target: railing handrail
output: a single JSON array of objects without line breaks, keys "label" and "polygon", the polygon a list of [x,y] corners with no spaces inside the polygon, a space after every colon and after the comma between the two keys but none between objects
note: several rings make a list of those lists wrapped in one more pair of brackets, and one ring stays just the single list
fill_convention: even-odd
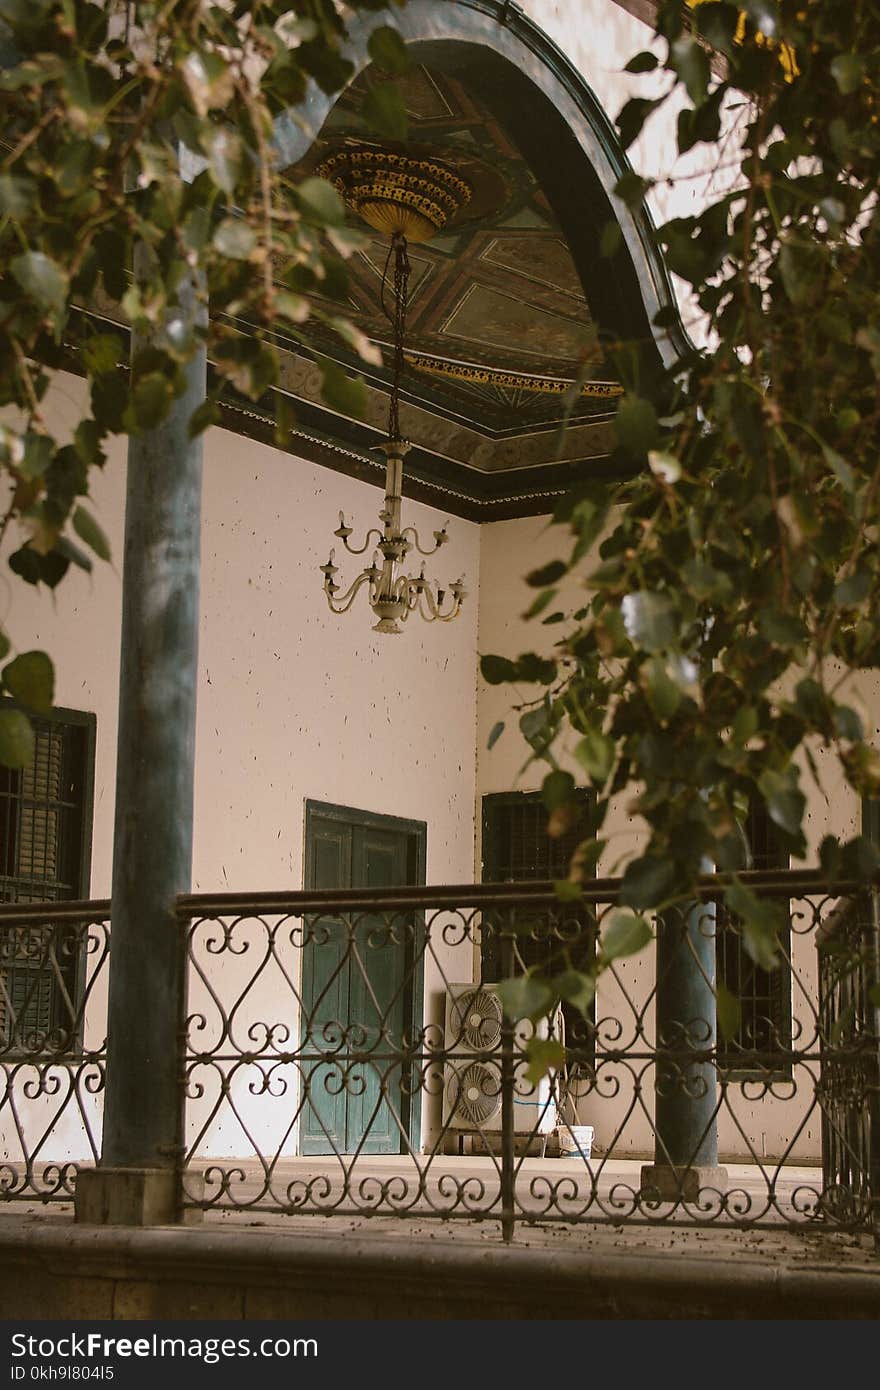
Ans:
[{"label": "railing handrail", "polygon": [[[580,898],[574,900],[560,899],[552,880],[482,884],[466,884],[373,889],[297,890],[274,892],[181,895],[178,899],[178,914],[183,918],[243,913],[251,910],[299,915],[337,907],[345,911],[447,909],[529,906],[568,909],[581,905],[616,903],[623,883],[619,876],[593,879],[582,887]],[[851,880],[830,885],[820,869],[746,871],[736,876],[746,886],[767,894],[792,898],[857,892],[866,886]],[[733,875],[726,873],[703,876],[697,883],[698,898],[710,901],[732,883]]]},{"label": "railing handrail", "polygon": [[[346,912],[511,907],[525,905],[571,909],[578,905],[605,904],[617,902],[623,880],[618,876],[593,879],[583,886],[579,900],[561,900],[552,880],[479,884],[436,885],[373,889],[293,890],[183,894],[177,898],[177,916],[182,922],[196,918],[273,912],[293,916],[338,909]],[[828,881],[821,869],[745,870],[736,876],[743,885],[769,895],[791,898],[834,895],[846,899],[865,891],[867,884],[853,880]],[[111,915],[111,899],[97,899],[39,903],[0,903],[0,924],[11,921],[31,924],[61,922],[105,921]],[[700,877],[695,894],[702,901],[713,900],[731,884],[734,876],[727,872]]]},{"label": "railing handrail", "polygon": [[38,903],[26,903],[6,902],[0,903],[0,926],[9,919],[23,924],[36,925],[43,923],[53,924],[61,921],[86,922],[102,922],[110,918],[111,899],[95,899],[91,900],[69,900]]}]

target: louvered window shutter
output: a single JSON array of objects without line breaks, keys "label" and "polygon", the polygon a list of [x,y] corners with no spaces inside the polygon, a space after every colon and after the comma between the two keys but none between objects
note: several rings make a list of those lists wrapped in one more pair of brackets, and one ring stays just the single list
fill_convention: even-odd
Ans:
[{"label": "louvered window shutter", "polygon": [[[581,790],[577,793],[580,816],[574,825],[561,837],[550,837],[547,832],[548,816],[540,793],[506,793],[487,795],[483,800],[483,881],[489,883],[557,880],[567,877],[574,852],[589,833],[588,817],[592,799],[590,791]],[[570,953],[573,968],[586,968],[595,956],[596,940],[594,921],[588,912],[565,907],[565,919],[573,928],[576,921],[580,931]],[[560,943],[537,931],[534,935],[526,933],[518,940],[519,953],[525,967],[560,969],[560,962],[554,955]],[[578,1060],[587,1061],[592,1057],[594,1046],[593,1020],[587,1020],[576,1010],[563,1005],[567,1043],[578,1050]],[[496,938],[487,935],[482,945],[482,977],[484,981],[498,981],[500,970]]]},{"label": "louvered window shutter", "polygon": [[[31,765],[19,771],[0,767],[0,901],[23,903],[67,901],[87,895],[95,721],[91,716],[58,716],[34,720],[35,750]],[[0,938],[0,1038],[18,1043],[23,1050],[38,1050],[72,1041],[77,1025],[77,998],[81,962],[73,931],[61,927],[12,932]]]}]

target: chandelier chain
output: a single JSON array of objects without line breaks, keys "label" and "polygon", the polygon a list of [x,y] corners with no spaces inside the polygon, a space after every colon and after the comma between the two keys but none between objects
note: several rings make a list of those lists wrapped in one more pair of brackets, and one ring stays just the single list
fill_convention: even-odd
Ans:
[{"label": "chandelier chain", "polygon": [[[399,405],[400,384],[405,360],[404,355],[408,298],[408,288],[411,266],[408,255],[407,239],[402,232],[394,232],[382,277],[381,298],[382,308],[392,325],[393,341],[392,379],[389,400],[388,435],[391,440],[400,440]],[[389,312],[384,298],[388,269],[392,254],[394,258],[393,287],[393,310]]]}]

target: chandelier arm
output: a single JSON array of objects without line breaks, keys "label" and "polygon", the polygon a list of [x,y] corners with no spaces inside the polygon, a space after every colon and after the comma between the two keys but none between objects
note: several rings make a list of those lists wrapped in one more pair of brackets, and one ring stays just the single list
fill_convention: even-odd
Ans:
[{"label": "chandelier arm", "polygon": [[420,616],[426,621],[435,621],[439,617],[439,613],[435,598],[430,584],[426,584],[419,594],[418,598],[420,602]]},{"label": "chandelier arm", "polygon": [[414,526],[408,526],[401,531],[400,535],[405,538],[411,535],[412,539],[409,545],[421,555],[425,557],[433,556],[441,547],[444,542],[437,542],[430,548],[424,548],[420,542],[417,530]]},{"label": "chandelier arm", "polygon": [[337,614],[343,614],[350,609],[361,587],[371,579],[370,571],[364,571],[354,580],[344,595],[337,599],[329,592],[326,580],[324,587],[332,613]]},{"label": "chandelier arm", "polygon": [[453,595],[450,609],[445,612],[435,598],[432,588],[426,584],[420,596],[424,602],[423,607],[428,611],[420,613],[424,620],[447,622],[451,621],[459,614],[462,604],[462,597],[458,594]]},{"label": "chandelier arm", "polygon": [[377,528],[372,528],[367,532],[363,546],[359,548],[354,547],[349,544],[347,537],[342,537],[343,545],[348,553],[354,555],[359,555],[363,554],[370,548],[371,542],[371,538],[376,537],[376,543],[381,542],[384,538],[384,533]]},{"label": "chandelier arm", "polygon": [[437,619],[443,622],[449,622],[454,620],[458,615],[461,609],[462,601],[461,597],[456,597],[453,602],[452,606],[448,613],[443,614],[438,612]]}]

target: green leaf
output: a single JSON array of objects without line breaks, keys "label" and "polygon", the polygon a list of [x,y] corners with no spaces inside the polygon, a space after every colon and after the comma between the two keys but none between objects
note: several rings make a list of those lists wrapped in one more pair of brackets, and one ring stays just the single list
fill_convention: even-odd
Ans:
[{"label": "green leaf", "polygon": [[739,999],[729,991],[722,981],[718,981],[716,988],[716,1012],[718,1029],[722,1038],[726,1041],[732,1041],[740,1032],[742,1020],[742,1012]]},{"label": "green leaf", "polygon": [[694,12],[694,16],[698,31],[714,49],[731,56],[738,19],[738,11],[732,3],[701,3]]},{"label": "green leaf", "polygon": [[75,510],[72,518],[74,529],[81,539],[101,559],[109,562],[111,558],[111,548],[106,536],[99,524],[84,507],[78,506]]},{"label": "green leaf", "polygon": [[682,576],[690,593],[699,600],[712,599],[723,602],[733,596],[733,586],[728,575],[700,559],[691,557],[683,567]]},{"label": "green leaf", "polygon": [[230,259],[245,261],[249,259],[257,243],[257,237],[252,227],[243,219],[230,217],[223,220],[214,232],[212,243],[215,250]]},{"label": "green leaf", "polygon": [[553,770],[545,777],[542,787],[542,798],[545,806],[550,813],[559,807],[573,802],[575,798],[575,786],[574,779],[570,773],[559,770]]},{"label": "green leaf", "polygon": [[780,22],[779,7],[776,0],[742,0],[741,8],[745,10],[757,29],[768,38],[775,38],[779,34]]},{"label": "green leaf", "polygon": [[330,182],[320,178],[310,176],[297,185],[296,194],[300,209],[306,217],[319,225],[333,227],[341,225],[345,219],[345,205],[340,195]]},{"label": "green leaf", "polygon": [[4,631],[0,628],[0,660],[3,660],[8,654],[11,648],[11,645],[8,637]]},{"label": "green leaf", "polygon": [[339,365],[326,360],[322,363],[323,371],[321,392],[324,399],[331,409],[344,416],[360,419],[366,415],[367,395],[366,386],[361,376],[350,377]]},{"label": "green leaf", "polygon": [[855,53],[847,53],[836,56],[830,64],[832,75],[842,95],[851,95],[861,87],[865,77],[865,68],[863,56]]},{"label": "green leaf", "polygon": [[678,684],[668,674],[665,663],[658,657],[654,657],[640,668],[639,679],[644,688],[650,706],[657,718],[664,723],[673,717],[681,704],[682,692]]},{"label": "green leaf", "polygon": [[579,971],[570,970],[552,980],[559,997],[579,1010],[585,1017],[591,1013],[596,990],[596,982],[592,976]]},{"label": "green leaf", "polygon": [[646,194],[654,185],[654,181],[646,179],[629,169],[619,178],[614,187],[614,194],[631,209],[637,208],[644,202]]},{"label": "green leaf", "polygon": [[27,543],[10,556],[8,562],[11,570],[27,582],[36,585],[42,582],[52,589],[57,585],[66,572],[69,564],[68,559],[59,553],[57,548],[44,556]]},{"label": "green leaf", "polygon": [[411,66],[409,54],[405,44],[398,31],[390,26],[381,26],[371,33],[368,42],[368,52],[371,59],[378,67],[391,74],[397,76],[407,73]]},{"label": "green leaf", "polygon": [[656,412],[651,402],[636,396],[625,395],[618,408],[614,423],[618,440],[622,448],[632,455],[644,457],[655,443],[658,435],[658,424]]},{"label": "green leaf", "polygon": [[656,907],[669,897],[674,888],[676,880],[675,866],[667,856],[655,855],[646,855],[628,863],[621,883],[620,901],[628,906],[641,910]]},{"label": "green leaf", "polygon": [[244,164],[244,151],[241,139],[237,133],[224,127],[213,127],[207,139],[203,141],[203,148],[208,160],[209,171],[214,181],[228,196],[232,196],[242,175]]},{"label": "green leaf", "polygon": [[796,770],[790,767],[784,773],[768,769],[760,777],[758,781],[759,788],[767,803],[767,808],[771,819],[791,836],[798,836],[801,832],[801,822],[806,803],[803,795],[798,788]]},{"label": "green leaf", "polygon": [[85,572],[92,574],[93,566],[91,558],[80,546],[76,544],[67,536],[61,536],[56,543],[53,553],[59,554]]},{"label": "green leaf", "polygon": [[554,890],[556,895],[560,902],[580,902],[582,898],[582,888],[581,884],[571,879],[554,880]]},{"label": "green leaf", "polygon": [[497,742],[505,728],[505,721],[498,721],[493,726],[490,732],[487,742],[487,749],[491,750]]},{"label": "green leaf", "polygon": [[708,55],[703,47],[695,40],[688,36],[682,36],[673,42],[670,48],[670,64],[685,86],[688,96],[695,106],[700,104],[706,96],[710,72]]},{"label": "green leaf", "polygon": [[762,611],[759,618],[758,629],[767,640],[783,648],[789,648],[797,645],[805,640],[807,634],[803,624],[799,618],[792,614],[773,609]]},{"label": "green leaf", "polygon": [[386,83],[370,89],[361,107],[363,118],[372,131],[386,139],[399,142],[407,140],[408,131],[408,117],[401,92],[394,84]]},{"label": "green leaf", "polygon": [[526,1042],[524,1050],[528,1063],[525,1072],[526,1077],[533,1085],[537,1085],[547,1073],[564,1065],[566,1057],[565,1048],[558,1040],[533,1037]]},{"label": "green leaf", "polygon": [[682,469],[679,461],[673,454],[663,451],[650,450],[648,456],[650,470],[665,483],[671,485],[679,481],[682,475]]},{"label": "green leaf", "polygon": [[856,572],[835,586],[833,598],[836,606],[841,607],[855,607],[861,604],[868,596],[874,586],[873,576],[866,569]]},{"label": "green leaf", "polygon": [[2,174],[0,178],[0,214],[18,218],[26,216],[31,210],[36,199],[37,187],[31,178]]},{"label": "green leaf", "polygon": [[743,934],[743,942],[747,953],[762,969],[771,970],[778,965],[777,943],[778,931],[782,923],[781,910],[776,903],[759,898],[735,877],[725,894],[726,905],[735,916],[739,918]]},{"label": "green leaf", "polygon": [[841,877],[864,882],[875,882],[880,872],[880,852],[866,835],[860,835],[853,838],[841,847],[839,864]]},{"label": "green leaf", "polygon": [[137,380],[135,385],[124,417],[129,428],[137,430],[148,430],[154,428],[165,419],[172,402],[173,393],[172,384],[166,376],[159,372],[148,372]]},{"label": "green leaf", "polygon": [[121,364],[125,362],[127,355],[122,339],[118,335],[109,333],[99,333],[90,337],[82,346],[80,354],[83,362],[90,374],[95,375],[118,371]]},{"label": "green leaf", "polygon": [[21,769],[29,767],[33,763],[35,750],[34,733],[29,719],[22,712],[14,710],[0,710],[0,764],[10,768]]},{"label": "green leaf", "polygon": [[18,466],[19,472],[26,478],[34,479],[43,476],[51,464],[54,452],[52,439],[45,435],[39,434],[33,431],[29,431],[23,436],[24,452]]},{"label": "green leaf", "polygon": [[25,293],[40,309],[58,319],[63,313],[69,291],[69,279],[57,263],[42,252],[28,250],[12,260],[9,267],[11,274]]},{"label": "green leaf", "polygon": [[839,737],[847,741],[857,742],[864,738],[864,730],[861,719],[857,712],[850,707],[838,704],[833,709],[833,720],[835,731]]},{"label": "green leaf", "polygon": [[574,756],[597,786],[602,787],[608,779],[614,765],[616,754],[615,741],[603,733],[594,731],[586,733],[574,748]]},{"label": "green leaf", "polygon": [[530,973],[520,977],[503,981],[498,986],[498,994],[505,1014],[509,1020],[516,1022],[527,1019],[535,1021],[545,1016],[555,1003],[555,994],[549,983],[541,977]]},{"label": "green leaf", "polygon": [[647,919],[633,912],[617,910],[612,913],[602,933],[601,942],[602,955],[606,961],[627,957],[643,949],[653,938],[653,933]]},{"label": "green leaf", "polygon": [[843,487],[848,492],[854,492],[856,484],[856,477],[848,462],[838,453],[827,445],[823,445],[823,455]]},{"label": "green leaf", "polygon": [[207,398],[198,405],[190,417],[188,428],[188,434],[191,439],[200,435],[208,428],[219,424],[222,418],[219,403],[215,400]]},{"label": "green leaf", "polygon": [[54,697],[54,668],[48,655],[44,652],[36,650],[21,654],[8,664],[2,671],[3,684],[13,698],[28,709],[47,714],[52,709]]},{"label": "green leaf", "polygon": [[599,250],[601,258],[612,259],[622,246],[623,238],[622,230],[617,220],[612,220],[605,223],[601,236]]},{"label": "green leaf", "polygon": [[678,636],[678,621],[675,606],[667,594],[643,591],[625,595],[621,602],[621,612],[626,633],[634,645],[653,651],[674,645]]},{"label": "green leaf", "polygon": [[516,679],[516,665],[508,659],[500,656],[492,655],[486,655],[480,658],[480,670],[483,678],[488,684],[495,685],[511,682]]},{"label": "green leaf", "polygon": [[527,711],[520,717],[519,728],[525,739],[537,754],[542,755],[552,742],[552,732],[546,707],[543,705]]}]

